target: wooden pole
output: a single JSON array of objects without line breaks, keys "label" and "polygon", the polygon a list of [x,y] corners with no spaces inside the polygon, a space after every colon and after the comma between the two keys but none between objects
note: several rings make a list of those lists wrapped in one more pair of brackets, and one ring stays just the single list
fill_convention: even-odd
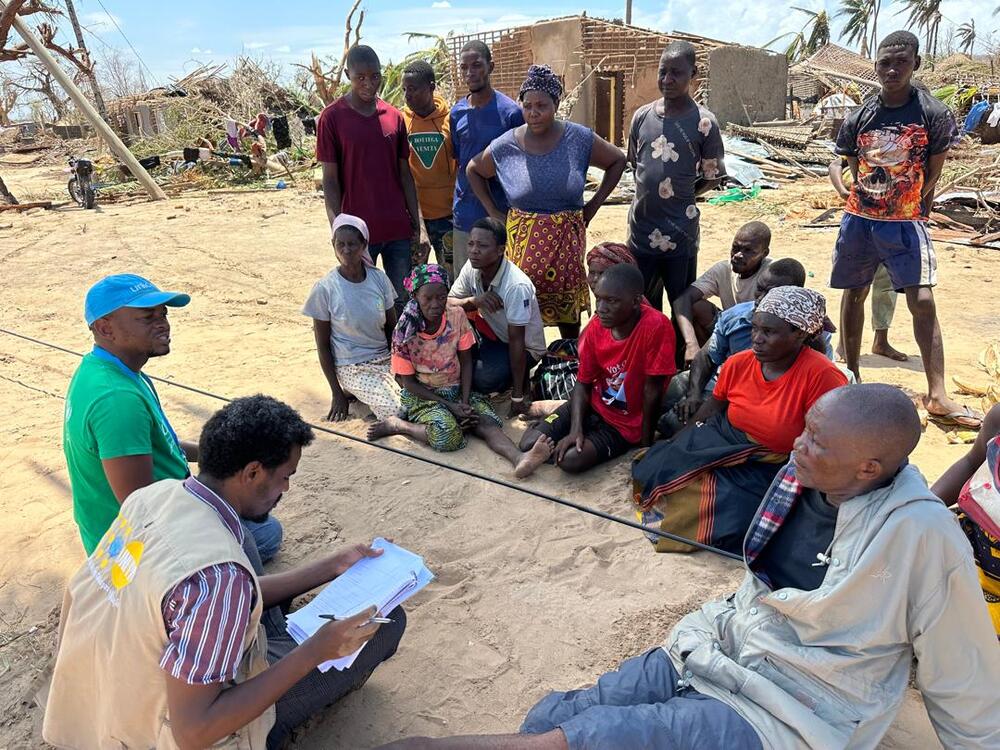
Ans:
[{"label": "wooden pole", "polygon": [[83,37],[82,30],[76,12],[73,0],[65,0],[66,7],[77,42],[78,48],[82,50],[90,63],[90,68],[86,76],[90,84],[97,110],[101,117],[106,121],[108,120],[107,111],[103,96],[94,71],[94,61],[90,56]]},{"label": "wooden pole", "polygon": [[[98,134],[143,186],[154,200],[166,200],[167,196],[110,127],[100,116],[91,103],[57,62],[51,53],[29,29],[21,17],[15,14],[12,25],[32,51],[37,56],[82,112]],[[5,0],[0,0],[0,11],[6,8]]]}]

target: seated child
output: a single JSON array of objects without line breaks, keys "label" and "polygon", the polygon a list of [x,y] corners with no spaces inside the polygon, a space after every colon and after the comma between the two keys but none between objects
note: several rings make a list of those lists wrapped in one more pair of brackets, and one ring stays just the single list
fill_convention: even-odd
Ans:
[{"label": "seated child", "polygon": [[651,446],[667,379],[675,373],[673,326],[667,317],[644,302],[642,273],[635,266],[621,263],[604,270],[595,290],[597,318],[590,321],[579,338],[580,361],[576,384],[569,401],[526,431],[521,443],[522,450],[546,436],[557,442],[555,449],[556,464],[567,472],[578,473],[618,456],[639,445]]},{"label": "seated child", "polygon": [[460,306],[447,304],[449,283],[447,271],[437,263],[415,266],[403,285],[412,296],[401,314],[393,335],[391,369],[402,388],[403,418],[390,417],[375,423],[367,433],[370,440],[396,434],[407,435],[441,452],[454,451],[466,446],[465,433],[470,432],[485,441],[493,451],[510,461],[518,478],[527,477],[551,455],[555,443],[549,438],[539,435],[527,449],[521,450],[502,432],[503,423],[486,398],[472,389],[474,335],[464,310]]}]

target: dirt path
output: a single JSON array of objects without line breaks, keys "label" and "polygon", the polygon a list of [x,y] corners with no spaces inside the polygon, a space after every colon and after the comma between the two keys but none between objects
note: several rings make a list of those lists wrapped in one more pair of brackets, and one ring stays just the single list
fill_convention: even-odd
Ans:
[{"label": "dirt path", "polygon": [[[636,533],[538,500],[328,436],[321,436],[305,453],[299,472],[277,512],[287,536],[274,568],[284,569],[343,542],[384,534],[423,554],[438,580],[409,605],[410,625],[400,651],[366,686],[300,732],[296,748],[369,747],[404,735],[515,730],[526,709],[547,690],[583,685],[624,657],[659,643],[674,620],[706,598],[732,589],[741,578],[739,567],[706,555],[655,555]],[[328,391],[316,362],[309,322],[298,312],[311,286],[333,263],[321,199],[291,191],[188,198],[145,204],[3,217],[15,226],[0,230],[0,265],[4,290],[0,325],[84,352],[90,344],[81,313],[88,285],[106,273],[139,272],[163,287],[191,293],[192,305],[172,312],[173,352],[150,363],[147,371],[229,396],[266,392],[296,405],[307,419],[318,420],[328,406]],[[63,399],[76,359],[0,334],[0,400],[6,418],[0,448],[0,689],[3,695],[0,748],[37,746],[39,712],[24,701],[51,645],[62,583],[82,561],[61,449]],[[811,197],[787,189],[756,203],[704,209],[701,267],[726,256],[732,235],[743,222],[762,217],[774,230],[773,258],[794,255],[809,268],[809,285],[827,293],[834,312],[840,297],[826,289],[834,232],[798,229],[832,193],[819,187]],[[1000,277],[1000,257],[994,252],[940,245],[938,298],[950,373],[976,379],[975,356],[986,342],[1000,338],[990,281]],[[545,467],[527,484],[627,516],[627,462],[621,461],[574,480]],[[180,435],[193,437],[218,402],[161,385],[163,405]],[[912,695],[885,748],[935,747],[923,710]],[[864,376],[919,392],[924,380],[917,360],[901,366],[871,355],[863,358]],[[931,425],[914,459],[931,480],[962,453]],[[54,169],[3,169],[11,189],[63,190]],[[458,465],[509,478],[509,471],[480,443],[448,458]],[[603,209],[591,228],[590,241],[623,238],[626,206]],[[895,346],[915,355],[908,314],[901,305],[891,336]],[[355,416],[342,429],[361,436],[365,423]],[[391,444],[421,452],[401,437]]]}]

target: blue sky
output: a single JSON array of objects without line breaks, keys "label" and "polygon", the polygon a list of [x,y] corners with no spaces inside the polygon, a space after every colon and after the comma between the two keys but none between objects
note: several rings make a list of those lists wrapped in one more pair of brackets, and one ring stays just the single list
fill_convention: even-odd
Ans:
[{"label": "blue sky", "polygon": [[[339,54],[343,44],[344,17],[351,4],[345,1],[283,0],[279,2],[216,0],[172,0],[163,3],[146,0],[102,0],[76,0],[77,10],[90,33],[87,37],[98,57],[104,44],[127,50],[127,45],[107,16],[112,14],[160,83],[182,76],[202,62],[224,62],[244,52],[288,63],[308,61],[310,51],[322,55]],[[586,6],[574,0],[553,0],[543,6],[529,0],[509,0],[496,4],[470,0],[363,0],[368,5],[362,37],[386,59],[398,58],[412,48],[401,35],[410,30],[445,35],[448,31],[465,32],[519,25],[544,18],[579,13],[585,6],[589,15],[609,18],[624,15],[623,3],[601,0]],[[838,4],[832,0],[799,0],[781,4],[767,0],[668,0],[634,0],[633,20],[636,24],[666,31],[681,30],[730,41],[760,45],[782,33],[800,29],[806,17],[790,9],[792,5],[835,12]],[[981,38],[1000,27],[1000,17],[991,13],[1000,0],[943,0],[942,40],[950,20],[955,25],[974,18]],[[879,32],[903,27],[905,17],[894,15],[901,5],[900,1],[885,3]],[[834,19],[835,36],[842,24]]]}]

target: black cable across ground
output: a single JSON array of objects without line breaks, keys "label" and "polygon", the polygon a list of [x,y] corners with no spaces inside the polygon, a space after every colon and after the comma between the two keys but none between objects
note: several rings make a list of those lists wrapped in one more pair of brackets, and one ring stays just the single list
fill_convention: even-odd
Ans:
[{"label": "black cable across ground", "polygon": [[[726,558],[742,562],[742,557],[728,551],[658,529],[645,526],[637,522],[524,486],[456,466],[449,465],[443,462],[362,438],[324,426],[308,423],[315,430],[401,456],[532,496],[644,532],[716,554]],[[81,358],[85,356],[78,352],[55,344],[6,329],[0,327],[0,332],[26,341]],[[161,377],[149,376],[152,380],[224,402],[231,402],[229,398],[201,389]]]}]

